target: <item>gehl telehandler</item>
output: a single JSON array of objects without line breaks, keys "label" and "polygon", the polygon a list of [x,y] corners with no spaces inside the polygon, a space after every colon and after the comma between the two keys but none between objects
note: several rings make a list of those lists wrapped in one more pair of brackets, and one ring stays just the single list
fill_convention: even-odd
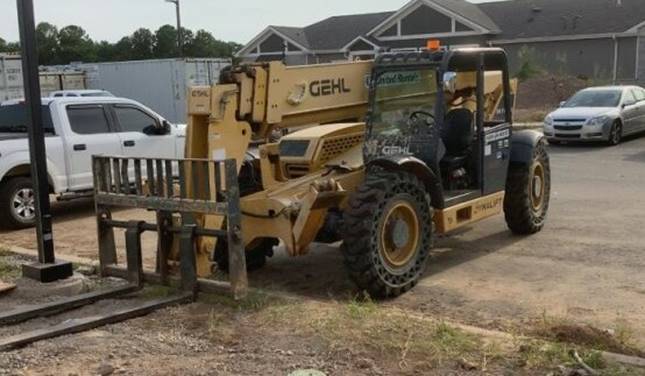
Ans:
[{"label": "gehl telehandler", "polygon": [[[531,234],[542,230],[549,206],[550,186],[549,158],[541,134],[531,131],[514,132],[512,128],[513,87],[503,49],[475,48],[382,54],[374,61],[287,67],[280,62],[245,64],[225,69],[217,86],[190,88],[186,161],[134,161],[137,190],[113,190],[128,181],[128,160],[110,169],[113,159],[95,159],[101,264],[115,264],[114,241],[105,226],[117,225],[104,205],[123,203],[158,210],[157,225],[137,225],[133,232],[158,229],[160,259],[157,270],[168,271],[168,261],[183,259],[178,244],[190,245],[194,235],[197,275],[207,277],[215,266],[229,270],[233,284],[246,287],[246,270],[261,267],[280,241],[290,256],[305,255],[312,242],[342,242],[341,249],[349,275],[359,288],[376,297],[395,297],[414,287],[426,268],[435,236],[453,231],[504,211],[508,227],[516,234]],[[196,160],[231,161],[239,191],[206,181],[220,175],[212,165],[197,168]],[[223,195],[236,202],[228,202],[228,217],[216,206],[186,199],[218,200]],[[181,241],[172,242],[172,233],[185,224],[197,225],[199,230],[183,231]],[[141,180],[147,176],[140,166],[147,167],[148,184],[156,185],[158,191],[141,189]],[[168,172],[179,170],[179,184]],[[166,177],[153,177],[155,172],[167,171]]]}]

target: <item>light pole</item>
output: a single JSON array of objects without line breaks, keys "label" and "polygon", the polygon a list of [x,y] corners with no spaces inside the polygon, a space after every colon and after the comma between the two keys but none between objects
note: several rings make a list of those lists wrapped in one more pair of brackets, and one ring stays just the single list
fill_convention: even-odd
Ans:
[{"label": "light pole", "polygon": [[49,186],[47,174],[47,163],[45,137],[43,128],[41,92],[40,88],[34,14],[33,0],[17,0],[17,5],[22,53],[22,62],[26,112],[30,157],[30,167],[34,193],[34,201],[36,212],[36,225],[38,256],[38,263],[22,265],[23,276],[31,278],[41,282],[52,282],[73,276],[72,263],[57,261],[55,257],[49,195]]},{"label": "light pole", "polygon": [[169,3],[173,3],[176,7],[177,29],[178,46],[179,52],[180,57],[183,57],[183,39],[181,27],[181,21],[180,4],[180,0],[164,0]]}]

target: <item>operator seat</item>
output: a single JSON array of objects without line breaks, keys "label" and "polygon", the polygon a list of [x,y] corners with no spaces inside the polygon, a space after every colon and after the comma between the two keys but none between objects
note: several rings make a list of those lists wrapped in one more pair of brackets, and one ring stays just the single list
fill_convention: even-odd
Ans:
[{"label": "operator seat", "polygon": [[473,121],[474,119],[473,113],[469,110],[464,108],[452,109],[447,113],[444,125],[441,131],[441,137],[446,149],[446,153],[440,162],[441,168],[448,171],[457,169],[463,167],[469,155],[470,147],[475,133]]}]

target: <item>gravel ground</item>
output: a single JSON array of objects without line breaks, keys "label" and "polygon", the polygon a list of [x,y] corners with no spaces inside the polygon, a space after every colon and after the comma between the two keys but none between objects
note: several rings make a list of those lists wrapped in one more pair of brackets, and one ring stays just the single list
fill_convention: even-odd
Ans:
[{"label": "gravel ground", "polygon": [[[568,145],[550,148],[553,178],[552,201],[548,222],[543,232],[531,237],[515,237],[507,231],[503,218],[491,219],[458,234],[438,240],[429,269],[419,285],[411,292],[400,298],[382,305],[389,307],[397,307],[421,314],[492,328],[523,332],[534,330],[551,323],[589,324],[608,333],[616,333],[639,349],[645,348],[645,259],[643,252],[645,235],[645,198],[643,184],[645,180],[645,138],[628,140],[620,146],[611,148],[598,145]],[[346,277],[337,245],[315,245],[308,256],[296,259],[287,258],[280,250],[264,269],[251,275],[251,284],[256,287],[281,290],[302,298],[324,302],[348,301],[357,293]],[[58,253],[96,258],[95,227],[92,203],[88,201],[55,204],[55,236]],[[0,233],[0,243],[34,248],[33,230]],[[153,218],[152,214],[140,211],[117,212],[117,218]],[[144,240],[149,266],[154,246],[154,237]],[[96,353],[95,364],[104,355]],[[57,346],[46,343],[35,346]]]}]

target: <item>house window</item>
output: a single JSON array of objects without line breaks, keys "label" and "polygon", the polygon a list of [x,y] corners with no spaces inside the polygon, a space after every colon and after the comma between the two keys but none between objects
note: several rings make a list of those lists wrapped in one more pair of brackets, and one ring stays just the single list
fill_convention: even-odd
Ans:
[{"label": "house window", "polygon": [[395,24],[388,29],[386,30],[378,36],[384,37],[395,36],[399,35],[398,34],[398,24],[395,23]]},{"label": "house window", "polygon": [[260,44],[260,53],[279,52],[283,52],[285,48],[284,43],[286,42],[282,38],[277,35],[273,34],[269,37]]},{"label": "house window", "polygon": [[458,32],[467,32],[472,31],[474,30],[470,27],[460,22],[456,21],[455,27],[455,31]]},{"label": "house window", "polygon": [[408,35],[431,34],[438,33],[448,33],[452,32],[452,19],[449,17],[427,6],[421,6],[406,17],[401,20],[401,35]]}]

